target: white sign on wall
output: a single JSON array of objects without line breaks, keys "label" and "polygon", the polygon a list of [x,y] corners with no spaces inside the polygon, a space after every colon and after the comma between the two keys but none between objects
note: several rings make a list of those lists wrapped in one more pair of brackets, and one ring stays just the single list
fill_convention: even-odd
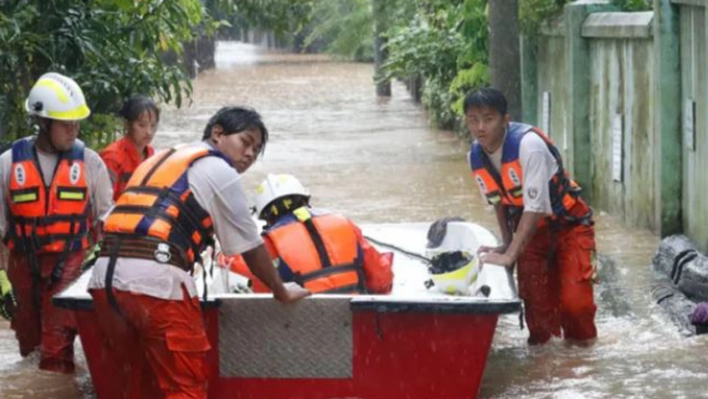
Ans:
[{"label": "white sign on wall", "polygon": [[550,109],[551,105],[551,92],[544,91],[542,99],[542,119],[541,128],[544,133],[549,137],[551,133],[550,131],[551,123],[551,113]]},{"label": "white sign on wall", "polygon": [[615,182],[623,182],[623,114],[616,114],[612,120],[611,130],[612,152],[612,177]]},{"label": "white sign on wall", "polygon": [[684,121],[683,125],[684,135],[684,141],[686,148],[690,151],[695,151],[695,102],[691,99],[688,98],[684,100]]}]

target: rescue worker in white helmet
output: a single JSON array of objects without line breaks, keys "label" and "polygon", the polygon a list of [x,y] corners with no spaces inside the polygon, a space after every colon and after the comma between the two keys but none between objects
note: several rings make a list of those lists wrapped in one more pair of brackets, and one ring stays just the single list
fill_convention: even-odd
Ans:
[{"label": "rescue worker in white helmet", "polygon": [[77,139],[80,121],[91,115],[81,89],[73,79],[57,73],[46,73],[39,78],[31,89],[26,104],[26,110],[38,128],[38,134],[15,141],[9,150],[0,155],[0,190],[4,195],[0,212],[0,228],[10,252],[7,270],[18,303],[11,323],[19,343],[21,356],[27,356],[39,346],[41,354],[39,369],[71,374],[74,370],[73,344],[76,333],[75,321],[71,311],[51,306],[51,298],[79,276],[85,251],[91,244],[91,232],[97,222],[112,206],[112,188],[105,165],[97,153],[85,147],[84,143]]},{"label": "rescue worker in white helmet", "polygon": [[[262,236],[283,281],[295,282],[315,293],[360,294],[364,293],[387,294],[391,291],[393,279],[392,264],[393,253],[381,254],[365,240],[360,230],[353,222],[342,216],[310,208],[309,204],[310,196],[309,192],[296,177],[288,174],[270,174],[256,189],[256,213],[266,224]],[[243,262],[237,257],[218,257],[222,266],[228,267],[233,271],[251,278],[254,292],[268,292],[267,287],[249,274]]]}]

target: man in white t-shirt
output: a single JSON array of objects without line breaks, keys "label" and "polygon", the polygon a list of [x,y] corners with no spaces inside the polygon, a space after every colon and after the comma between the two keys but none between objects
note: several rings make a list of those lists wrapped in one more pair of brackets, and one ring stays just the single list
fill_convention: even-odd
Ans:
[{"label": "man in white t-shirt", "polygon": [[[176,147],[154,155],[139,166],[104,224],[104,241],[89,284],[100,327],[118,364],[131,366],[120,368],[116,377],[125,383],[128,398],[138,398],[155,377],[165,398],[205,398],[207,392],[206,353],[210,346],[206,335],[194,280],[190,274],[202,251],[218,237],[223,252],[229,255],[241,254],[252,271],[273,290],[275,299],[285,303],[299,300],[311,293],[299,286],[284,286],[272,265],[269,254],[251,217],[245,193],[241,185],[241,176],[255,161],[267,142],[268,132],[258,113],[250,108],[238,107],[224,107],[211,118],[205,130],[203,141]],[[142,364],[150,364],[147,374],[134,370]]]},{"label": "man in white t-shirt", "polygon": [[48,73],[41,76],[30,91],[25,108],[39,129],[38,135],[20,139],[14,142],[11,148],[0,156],[0,191],[4,197],[0,204],[0,229],[9,249],[7,270],[17,302],[12,322],[22,356],[27,356],[39,346],[41,354],[39,369],[71,374],[74,370],[73,350],[76,327],[73,312],[51,306],[51,297],[62,290],[80,275],[85,251],[92,243],[100,219],[112,205],[112,189],[107,169],[97,153],[89,149],[77,138],[81,121],[90,115],[82,90],[72,78],[56,73]]},{"label": "man in white t-shirt", "polygon": [[541,344],[562,333],[565,340],[588,341],[597,336],[594,320],[596,309],[593,297],[594,253],[595,249],[594,232],[591,210],[579,196],[580,189],[564,170],[559,152],[546,135],[537,128],[511,121],[503,94],[496,89],[482,89],[469,94],[464,101],[466,124],[475,140],[469,153],[468,160],[481,192],[489,203],[494,206],[504,242],[497,248],[481,248],[480,255],[483,262],[511,267],[518,266],[519,294],[524,301],[526,318],[530,333],[529,344]]}]

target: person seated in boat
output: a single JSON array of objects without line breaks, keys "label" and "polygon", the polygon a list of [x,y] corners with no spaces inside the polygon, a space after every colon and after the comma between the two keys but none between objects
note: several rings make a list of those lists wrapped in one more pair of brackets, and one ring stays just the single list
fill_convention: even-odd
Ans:
[{"label": "person seated in boat", "polygon": [[[392,263],[393,253],[380,253],[365,240],[358,226],[343,216],[311,208],[309,204],[310,196],[309,192],[296,177],[286,174],[270,175],[256,188],[256,210],[258,217],[266,223],[262,236],[283,282],[295,282],[315,293],[362,294],[366,293],[387,294],[391,292],[393,280]],[[270,292],[264,284],[252,276],[242,259],[238,256],[227,257],[220,253],[218,260],[220,265],[251,279],[253,291],[257,293]]]}]

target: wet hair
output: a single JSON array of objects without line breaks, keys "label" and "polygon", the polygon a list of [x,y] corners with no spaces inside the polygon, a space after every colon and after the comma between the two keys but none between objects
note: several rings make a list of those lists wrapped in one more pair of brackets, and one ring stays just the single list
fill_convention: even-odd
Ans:
[{"label": "wet hair", "polygon": [[469,93],[464,100],[464,110],[465,114],[472,108],[477,108],[488,107],[497,111],[502,115],[507,115],[507,100],[501,91],[491,88],[482,88]]},{"label": "wet hair", "polygon": [[160,119],[160,109],[152,99],[146,96],[140,95],[136,95],[129,98],[124,104],[119,113],[120,116],[130,123],[137,121],[144,112],[149,111],[153,112],[158,123]]},{"label": "wet hair", "polygon": [[216,114],[211,117],[205,128],[203,136],[203,140],[208,140],[211,136],[213,127],[217,125],[222,127],[225,135],[237,134],[249,129],[257,129],[261,131],[262,135],[262,141],[261,154],[265,152],[266,144],[268,140],[268,131],[259,113],[250,107],[234,106],[222,107]]}]

